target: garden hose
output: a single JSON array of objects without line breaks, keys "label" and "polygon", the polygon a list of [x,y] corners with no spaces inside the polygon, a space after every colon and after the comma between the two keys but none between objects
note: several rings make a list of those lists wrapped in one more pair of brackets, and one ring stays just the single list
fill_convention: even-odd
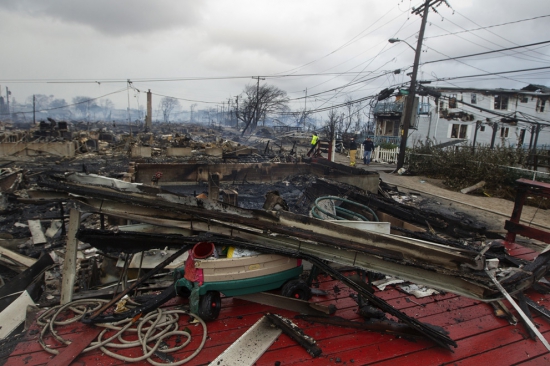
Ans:
[{"label": "garden hose", "polygon": [[[203,320],[196,315],[183,310],[164,310],[159,308],[137,320],[131,319],[126,319],[113,323],[95,324],[105,328],[99,335],[97,341],[91,343],[89,347],[81,351],[84,353],[98,348],[104,353],[118,360],[126,362],[138,362],[146,359],[151,365],[160,366],[169,364],[175,366],[185,364],[196,356],[203,349],[207,336],[207,327]],[[39,339],[40,344],[44,350],[52,354],[59,354],[58,350],[51,348],[45,344],[44,337],[49,331],[55,339],[68,346],[71,342],[61,337],[56,330],[55,326],[67,325],[78,321],[88,312],[98,309],[109,301],[101,299],[85,299],[54,307],[44,312],[37,320],[37,324],[42,327]],[[183,336],[188,339],[181,344],[171,348],[161,349],[165,354],[177,351],[188,345],[191,341],[191,334],[184,330],[178,330],[180,314],[189,315],[197,320],[203,327],[203,333],[201,343],[197,349],[189,356],[182,360],[167,363],[157,362],[150,358],[164,342],[168,338],[174,336]],[[123,356],[113,352],[109,348],[121,349],[141,347],[142,355],[134,358]],[[73,311],[74,316],[62,321],[56,318],[67,310]],[[124,339],[125,333],[137,334],[139,340],[129,341]],[[115,331],[116,333],[103,340],[108,331]],[[115,338],[120,343],[112,343]],[[154,341],[154,346],[148,345]]]},{"label": "garden hose", "polygon": [[364,216],[353,211],[349,210],[336,206],[335,205],[336,215],[329,212],[323,209],[318,205],[320,201],[327,200],[337,200],[355,205],[362,209],[366,210],[373,215],[373,221],[379,221],[379,219],[373,210],[367,206],[363,205],[351,200],[335,196],[323,196],[316,199],[314,205],[310,211],[313,217],[319,219],[323,219],[319,213],[320,212],[324,214],[337,220],[347,220],[355,218],[358,218],[363,221],[372,221]]}]

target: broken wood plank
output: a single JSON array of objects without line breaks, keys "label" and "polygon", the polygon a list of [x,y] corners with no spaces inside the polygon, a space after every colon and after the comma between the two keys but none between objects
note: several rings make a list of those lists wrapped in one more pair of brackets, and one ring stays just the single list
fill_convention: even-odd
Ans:
[{"label": "broken wood plank", "polygon": [[254,365],[256,362],[281,334],[282,330],[277,327],[272,327],[270,321],[264,316],[250,328],[228,348],[214,360],[209,364],[215,366],[219,365],[234,366]]},{"label": "broken wood plank", "polygon": [[274,294],[267,293],[261,292],[263,293],[257,293],[235,296],[236,298],[265,305],[267,305],[308,315],[324,315],[332,313],[329,307],[310,303],[308,301],[291,298]]},{"label": "broken wood plank", "polygon": [[45,236],[42,230],[42,228],[40,220],[28,220],[29,229],[31,233],[34,245],[38,245],[47,243],[46,237]]},{"label": "broken wood plank", "polygon": [[83,350],[87,348],[93,340],[95,340],[98,336],[104,329],[103,327],[91,326],[85,326],[90,329],[87,329],[79,335],[79,336],[66,347],[60,350],[58,355],[51,359],[45,366],[68,366],[81,354]]},{"label": "broken wood plank", "polygon": [[5,309],[0,313],[0,339],[3,339],[7,337],[21,324],[25,321],[27,313],[27,306],[34,306],[36,305],[27,291],[23,291],[23,293]]},{"label": "broken wood plank", "polygon": [[283,331],[283,332],[294,340],[301,346],[313,357],[317,357],[321,355],[322,351],[317,345],[315,341],[310,337],[304,334],[302,330],[297,326],[289,320],[279,315],[275,314],[271,314],[267,313],[266,316],[272,323]]},{"label": "broken wood plank", "polygon": [[36,263],[37,259],[25,256],[5,248],[0,247],[0,255],[7,258],[13,262],[14,262],[28,268],[29,267]]},{"label": "broken wood plank", "polygon": [[484,187],[486,183],[485,181],[481,181],[476,184],[469,187],[465,188],[460,191],[461,193],[466,194],[475,190]]},{"label": "broken wood plank", "polygon": [[65,304],[72,301],[72,299],[74,288],[74,284],[76,276],[76,267],[77,253],[78,239],[76,238],[76,234],[79,228],[81,213],[75,209],[70,210],[69,231],[67,237],[67,241],[65,259],[63,265],[63,273],[60,304]]},{"label": "broken wood plank", "polygon": [[13,300],[14,294],[19,294],[26,289],[40,276],[45,269],[54,263],[50,255],[46,254],[39,258],[37,262],[20,274],[15,277],[8,283],[4,286],[0,288],[0,311],[4,310]]}]

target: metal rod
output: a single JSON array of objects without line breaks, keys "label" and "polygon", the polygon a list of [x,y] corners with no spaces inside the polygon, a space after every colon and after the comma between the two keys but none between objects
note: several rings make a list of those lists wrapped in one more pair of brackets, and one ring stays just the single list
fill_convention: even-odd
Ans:
[{"label": "metal rod", "polygon": [[485,271],[499,290],[507,299],[512,305],[523,319],[524,321],[531,329],[537,336],[548,350],[550,351],[550,345],[544,337],[536,327],[519,306],[513,299],[511,296],[499,282],[496,278],[494,274],[494,270],[489,270],[486,266]]}]

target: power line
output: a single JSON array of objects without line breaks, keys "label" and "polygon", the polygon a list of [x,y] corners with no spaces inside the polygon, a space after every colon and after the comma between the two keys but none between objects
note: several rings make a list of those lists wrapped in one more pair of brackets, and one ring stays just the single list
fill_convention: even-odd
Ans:
[{"label": "power line", "polygon": [[[547,17],[550,17],[550,13],[549,15],[544,15],[531,18],[524,19],[498,24],[481,27],[473,29],[466,29],[461,31],[437,35],[429,37],[425,37],[425,39],[428,39],[441,37],[450,35],[454,35],[463,33],[476,31],[481,30],[485,30],[491,28],[498,27],[506,25],[518,23],[527,21],[534,20]],[[463,14],[458,13],[461,15]]]},{"label": "power line", "polygon": [[[488,32],[512,44],[517,46],[518,44],[513,42],[509,39],[505,38],[500,35],[489,30],[485,30]],[[473,35],[485,41],[495,45],[499,47],[503,47],[502,45],[492,41],[473,33]],[[458,12],[457,13],[474,24],[478,26],[480,26],[480,25]],[[447,19],[447,21],[456,26],[462,29],[466,29],[465,28],[455,23],[449,19]],[[524,55],[535,59],[541,60],[545,60],[541,58],[529,55]],[[546,57],[547,57],[547,55],[534,51],[532,52],[534,52]],[[463,37],[457,36],[461,38]]]},{"label": "power line", "polygon": [[[0,83],[46,83],[69,84],[90,83],[88,84],[117,83],[127,83],[128,79],[109,79],[98,81],[93,81],[85,79],[57,79],[59,80],[51,79],[1,79]],[[133,83],[146,82],[163,82],[186,81],[197,81],[220,80],[245,79],[251,78],[251,76],[222,76],[218,77],[194,77],[154,78],[144,78],[130,79]],[[292,77],[326,76],[341,75],[352,75],[369,74],[373,72],[362,70],[357,72],[349,71],[343,72],[321,73],[290,74],[278,75],[262,75],[261,77],[272,79]]]},{"label": "power line", "polygon": [[220,104],[220,102],[218,101],[205,101],[188,99],[175,97],[170,96],[156,93],[150,93],[153,95],[175,99],[180,100],[192,102],[204,103],[209,104]]},{"label": "power line", "polygon": [[[74,103],[65,105],[64,106],[45,109],[41,108],[40,110],[43,111],[49,111],[66,108],[90,102],[110,95],[115,94],[126,91],[128,89],[126,88],[113,92],[97,97]],[[15,112],[13,111],[10,113],[0,113],[0,115],[7,115],[11,114],[20,113],[26,114],[27,113],[33,113],[33,111],[19,111]]]},{"label": "power line", "polygon": [[506,51],[520,48],[524,48],[533,46],[538,45],[550,43],[550,40],[546,41],[540,42],[535,43],[506,48],[495,50],[466,55],[461,56],[451,57],[444,59],[437,60],[424,62],[421,65],[440,62],[444,61],[455,60],[463,58],[478,56],[493,53]]},{"label": "power line", "polygon": [[482,74],[478,74],[462,76],[452,77],[443,78],[439,78],[428,80],[426,81],[440,81],[453,80],[467,78],[481,77],[482,76],[497,75],[513,73],[529,71],[548,69],[550,69],[550,65],[546,67],[542,67],[526,69],[514,70],[505,71],[488,73]]},{"label": "power line", "polygon": [[[517,51],[513,51],[514,55],[508,55],[510,56],[519,59],[531,62],[540,62],[547,63],[548,61],[535,56],[527,55],[523,53]],[[485,49],[493,51],[493,49],[459,35],[454,35],[463,40]],[[477,37],[487,42],[491,43],[500,47],[505,47],[489,40],[478,35],[474,35]],[[447,31],[439,25],[433,24],[437,28]],[[521,57],[517,55],[523,55],[530,58]],[[519,45],[512,42],[510,42],[517,46]],[[451,23],[457,25],[449,20],[447,20]],[[463,27],[456,25],[461,28],[464,29]]]},{"label": "power line", "polygon": [[[285,71],[285,73],[300,69],[304,67],[312,64],[326,58],[331,55],[353,43],[358,40],[360,35],[376,24],[377,22],[381,20],[393,10],[392,8],[375,22],[348,41],[334,50],[323,56],[319,58],[297,67],[289,70]],[[401,13],[389,21],[385,23],[379,27],[364,35],[359,38],[363,38],[377,30],[383,27],[392,22],[403,15],[405,13]]]},{"label": "power line", "polygon": [[[488,71],[475,66],[469,64],[463,61],[459,60],[456,61],[469,67],[488,73]],[[450,58],[451,57],[441,52],[434,49],[435,48],[428,47],[431,49],[435,52],[440,54],[448,58]],[[521,82],[521,81],[506,77],[507,76],[499,76],[501,77],[510,80],[518,82],[522,83]]]}]

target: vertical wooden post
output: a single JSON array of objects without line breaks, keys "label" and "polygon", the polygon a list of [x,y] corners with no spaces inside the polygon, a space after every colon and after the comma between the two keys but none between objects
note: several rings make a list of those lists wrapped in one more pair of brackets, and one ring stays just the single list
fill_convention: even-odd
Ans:
[{"label": "vertical wooden post", "polygon": [[213,174],[209,174],[208,187],[208,198],[213,201],[217,201],[219,200],[220,188],[220,177],[218,173],[211,173]]},{"label": "vertical wooden post", "polygon": [[76,275],[77,244],[78,242],[76,235],[80,225],[81,212],[76,209],[71,209],[70,214],[68,235],[67,236],[67,241],[65,259],[63,265],[63,274],[61,290],[61,296],[60,303],[65,304],[72,301],[74,286]]},{"label": "vertical wooden post", "polygon": [[[519,224],[520,222],[523,207],[525,203],[527,197],[528,191],[527,186],[521,185],[517,187],[515,202],[513,210],[511,217],[509,221],[515,224]],[[505,241],[511,243],[515,242],[516,237],[516,233],[509,231],[506,236]]]}]

